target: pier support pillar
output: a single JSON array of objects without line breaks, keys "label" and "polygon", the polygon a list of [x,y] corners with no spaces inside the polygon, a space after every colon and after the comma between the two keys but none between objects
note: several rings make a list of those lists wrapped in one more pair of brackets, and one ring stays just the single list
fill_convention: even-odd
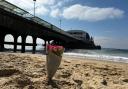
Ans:
[{"label": "pier support pillar", "polygon": [[0,51],[4,51],[4,43],[5,33],[4,35],[1,31],[0,34]]},{"label": "pier support pillar", "polygon": [[14,35],[14,52],[18,51],[17,50],[17,41],[18,35]]},{"label": "pier support pillar", "polygon": [[46,48],[47,42],[48,41],[44,40],[44,50],[46,53]]},{"label": "pier support pillar", "polygon": [[25,53],[25,44],[27,35],[26,37],[26,35],[22,35],[22,47],[21,52],[24,53]]},{"label": "pier support pillar", "polygon": [[33,38],[33,49],[32,53],[35,54],[36,48],[36,39],[38,38],[34,37]]}]

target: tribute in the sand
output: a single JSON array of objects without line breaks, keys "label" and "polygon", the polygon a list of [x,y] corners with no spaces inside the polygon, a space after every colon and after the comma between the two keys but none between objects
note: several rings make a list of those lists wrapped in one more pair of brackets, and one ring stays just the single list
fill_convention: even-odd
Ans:
[{"label": "tribute in the sand", "polygon": [[46,65],[47,69],[47,73],[48,81],[52,80],[52,78],[56,72],[61,62],[63,51],[64,53],[64,49],[63,46],[57,46],[53,45],[55,46],[51,45],[48,45],[47,48],[48,53],[47,58]]}]

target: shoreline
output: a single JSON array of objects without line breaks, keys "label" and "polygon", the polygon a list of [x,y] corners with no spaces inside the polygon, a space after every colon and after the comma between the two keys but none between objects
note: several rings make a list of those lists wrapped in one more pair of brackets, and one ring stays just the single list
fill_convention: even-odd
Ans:
[{"label": "shoreline", "polygon": [[[91,59],[102,61],[110,61],[115,62],[128,63],[128,58],[126,57],[118,56],[104,55],[88,55],[84,54],[80,55],[73,55],[75,54],[71,55],[73,54],[70,55],[66,53],[63,55],[66,56],[80,59],[84,60],[85,59],[89,59],[93,60]],[[84,56],[83,57],[83,55],[84,55]]]},{"label": "shoreline", "polygon": [[[94,56],[96,57],[92,56],[94,55],[90,56],[92,55],[88,56],[84,56],[72,55],[67,54],[69,55],[66,54],[68,53],[64,53],[63,56],[66,57],[73,58],[79,60],[77,59],[82,60],[86,60],[84,59],[93,60],[97,60],[102,61],[113,62],[120,63],[124,63],[128,64],[128,59],[122,59],[124,58],[128,58],[126,57],[122,57],[120,56],[121,57],[117,56],[110,56],[113,57],[119,57],[117,58],[106,58],[102,56],[104,55],[100,55],[99,57]],[[42,54],[40,51],[35,54],[33,55],[41,55],[45,56],[45,52],[43,50]],[[20,51],[16,53],[21,54],[32,54],[31,50],[30,52],[22,53]],[[1,53],[13,53],[16,54],[14,52],[10,52],[6,51],[7,52],[0,52]]]},{"label": "shoreline", "polygon": [[[82,59],[82,57],[70,56],[65,55],[64,57],[69,58],[69,60],[80,61],[78,60],[83,61],[99,61],[104,62],[115,63],[119,64],[117,63],[121,64],[119,63],[123,64],[127,64],[128,66],[128,63],[127,62],[117,61],[110,60],[104,59],[104,60],[96,58],[87,57],[83,57]],[[66,58],[65,60],[67,60]]]},{"label": "shoreline", "polygon": [[33,88],[46,89],[52,88],[63,89],[110,89],[127,89],[128,85],[128,65],[127,63],[123,63],[100,60],[88,59],[81,59],[65,56],[62,57],[62,61],[60,66],[57,71],[54,77],[53,78],[53,84],[52,82],[49,86],[47,83],[46,77],[47,77],[46,67],[45,62],[46,64],[46,56],[44,55],[39,54],[21,53],[12,53],[0,52],[0,88],[3,89],[10,89],[14,88],[17,89],[21,88],[26,89],[33,87]]}]

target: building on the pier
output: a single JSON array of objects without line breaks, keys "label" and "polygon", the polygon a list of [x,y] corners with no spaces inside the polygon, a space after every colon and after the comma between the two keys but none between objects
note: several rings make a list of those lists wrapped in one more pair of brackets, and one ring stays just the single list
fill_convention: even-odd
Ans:
[{"label": "building on the pier", "polygon": [[71,35],[80,39],[81,40],[88,41],[92,41],[93,39],[94,38],[90,37],[90,35],[86,32],[82,30],[70,30],[66,32],[70,34],[71,34]]},{"label": "building on the pier", "polygon": [[[68,33],[75,37],[88,43],[90,43],[91,48],[90,46],[90,48],[97,49],[101,49],[101,46],[99,45],[95,45],[93,37],[89,35],[90,34],[85,31],[81,30],[70,30],[66,32]],[[92,45],[92,46],[91,47],[91,45]]]}]

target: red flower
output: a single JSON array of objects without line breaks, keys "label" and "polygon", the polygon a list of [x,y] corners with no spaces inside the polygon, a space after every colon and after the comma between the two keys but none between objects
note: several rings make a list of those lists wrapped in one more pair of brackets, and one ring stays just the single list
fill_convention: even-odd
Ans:
[{"label": "red flower", "polygon": [[48,52],[52,52],[57,55],[60,56],[61,56],[64,50],[63,46],[51,45],[49,45],[47,46]]}]

